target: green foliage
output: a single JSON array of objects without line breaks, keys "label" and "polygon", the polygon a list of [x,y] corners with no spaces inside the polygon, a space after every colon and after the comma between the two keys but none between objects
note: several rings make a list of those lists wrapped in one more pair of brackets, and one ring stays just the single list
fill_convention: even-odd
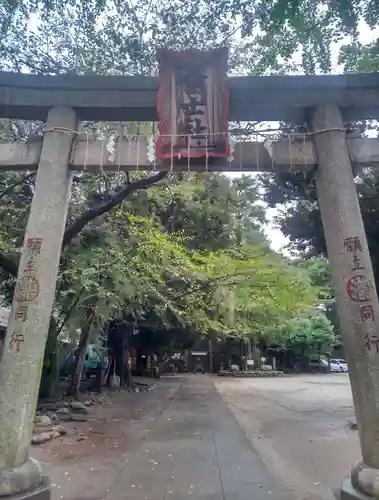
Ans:
[{"label": "green foliage", "polygon": [[[154,329],[175,329],[218,337],[257,338],[272,327],[312,308],[317,302],[316,291],[304,270],[290,264],[270,249],[260,229],[264,214],[258,203],[257,187],[251,178],[243,178],[230,182],[224,175],[218,174],[188,175],[171,176],[161,184],[153,186],[149,191],[136,192],[113,209],[91,221],[63,251],[57,289],[55,311],[58,320],[58,331],[75,339],[86,320],[89,308],[95,313],[91,336],[97,337],[109,319],[124,312],[139,325],[149,324]],[[34,176],[23,177],[19,174],[2,174],[3,194],[0,215],[3,221],[0,237],[1,250],[16,260],[22,240],[33,189]],[[77,179],[74,185],[70,207],[69,228],[105,194],[101,183],[91,175],[86,174]],[[117,191],[118,176],[109,176],[111,189]],[[136,174],[128,180],[132,183],[142,175]]]},{"label": "green foliage", "polygon": [[[60,278],[57,304],[64,312],[80,293],[80,298],[67,324],[74,333],[79,328],[86,308],[96,302],[97,333],[109,318],[125,311],[141,324],[147,320],[157,328],[183,328],[205,334],[239,337],[253,336],[274,318],[277,323],[314,304],[316,299],[307,275],[289,265],[285,260],[270,250],[258,228],[255,216],[262,217],[261,209],[255,214],[251,182],[243,181],[230,184],[223,175],[213,174],[209,177],[203,176],[204,186],[200,182],[199,176],[188,175],[179,185],[171,179],[145,193],[141,193],[90,225],[64,253],[65,265]],[[247,204],[251,203],[242,218],[236,216]],[[229,210],[224,210],[226,194],[229,198]],[[209,202],[202,197],[206,188]],[[208,231],[203,230],[206,221]],[[243,237],[234,236],[239,232]]]},{"label": "green foliage", "polygon": [[[330,73],[332,66],[332,45],[342,42],[341,58],[348,69],[352,60],[361,60],[362,47],[358,44],[358,24],[363,19],[372,29],[377,25],[378,13],[377,0],[336,0],[332,2],[325,0],[275,0],[252,2],[237,0],[166,0],[159,2],[144,0],[137,2],[105,0],[89,0],[82,2],[75,0],[14,2],[9,0],[0,2],[0,51],[3,69],[41,73],[114,74],[152,74],[155,70],[155,51],[157,47],[181,49],[192,47],[203,49],[226,45],[230,48],[230,66],[232,70],[260,74],[300,71],[311,74],[318,72]],[[347,45],[344,38],[349,36]]]},{"label": "green foliage", "polygon": [[335,339],[334,330],[332,325],[325,315],[321,314],[317,314],[309,317],[301,317],[290,321],[282,328],[282,343],[286,348],[291,349],[303,355],[311,354],[317,351],[322,352],[330,351],[332,345]]},{"label": "green foliage", "polygon": [[322,256],[317,257],[305,260],[300,260],[296,263],[299,267],[306,270],[310,278],[312,284],[317,290],[320,303],[324,301],[327,302],[331,300],[333,296],[330,268],[328,260]]}]

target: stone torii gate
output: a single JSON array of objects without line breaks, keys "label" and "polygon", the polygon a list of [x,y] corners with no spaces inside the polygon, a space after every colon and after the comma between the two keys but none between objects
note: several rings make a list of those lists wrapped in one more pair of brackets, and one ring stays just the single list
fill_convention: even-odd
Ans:
[{"label": "stone torii gate", "polygon": [[[37,169],[35,192],[27,225],[3,356],[0,365],[0,496],[12,496],[49,498],[49,482],[43,478],[39,464],[27,456],[33,424],[44,352],[53,301],[60,254],[70,195],[72,170],[98,169],[100,162],[104,171],[168,169],[149,159],[147,139],[124,139],[117,142],[114,158],[101,157],[102,145],[77,134],[77,120],[130,121],[156,121],[157,80],[151,77],[69,77],[37,76],[0,73],[0,117],[47,121],[43,139],[23,144],[0,144],[0,169]],[[189,170],[249,171],[268,170],[316,169],[317,188],[340,319],[345,343],[362,451],[363,461],[342,484],[341,499],[379,497],[379,342],[378,331],[379,305],[369,252],[353,178],[353,169],[377,165],[379,158],[379,139],[347,139],[344,125],[346,120],[379,118],[379,74],[366,75],[297,77],[241,77],[228,79],[231,96],[230,120],[289,121],[301,124],[307,122],[310,133],[301,140],[284,140],[267,145],[259,141],[236,144],[231,161],[220,161],[213,167],[202,160],[190,161]]]}]

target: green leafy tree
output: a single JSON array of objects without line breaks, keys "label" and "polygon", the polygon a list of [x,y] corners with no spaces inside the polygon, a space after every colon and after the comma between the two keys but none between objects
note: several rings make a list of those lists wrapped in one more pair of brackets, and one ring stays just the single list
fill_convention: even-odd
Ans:
[{"label": "green leafy tree", "polygon": [[291,349],[299,354],[304,358],[304,356],[317,353],[319,356],[321,352],[329,352],[334,342],[335,338],[333,326],[324,314],[316,314],[309,317],[302,317],[291,320],[282,328],[282,343],[287,349]]}]

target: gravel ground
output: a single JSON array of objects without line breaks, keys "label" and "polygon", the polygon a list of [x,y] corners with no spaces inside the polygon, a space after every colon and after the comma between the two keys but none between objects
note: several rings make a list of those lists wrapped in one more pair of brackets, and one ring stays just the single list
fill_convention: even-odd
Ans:
[{"label": "gravel ground", "polygon": [[214,378],[216,387],[227,403],[269,470],[280,480],[285,488],[292,490],[294,500],[329,500],[333,498],[331,490],[339,486],[341,480],[361,458],[357,431],[350,429],[349,420],[355,421],[348,374],[304,375],[286,376],[282,378],[236,379]]}]

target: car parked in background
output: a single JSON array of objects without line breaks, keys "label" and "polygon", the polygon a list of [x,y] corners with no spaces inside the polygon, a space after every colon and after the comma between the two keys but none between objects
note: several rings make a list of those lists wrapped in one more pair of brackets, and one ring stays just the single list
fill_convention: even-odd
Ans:
[{"label": "car parked in background", "polygon": [[[87,347],[86,353],[84,361],[83,374],[86,377],[90,377],[96,373],[97,367],[101,364],[103,369],[106,369],[108,364],[108,359],[105,355],[105,351],[100,345],[94,344],[89,344]],[[72,350],[64,360],[60,368],[60,377],[66,377],[70,375],[76,362],[76,359],[79,353],[79,348],[77,347]]]},{"label": "car parked in background", "polygon": [[312,359],[309,361],[308,368],[313,372],[320,372],[324,373],[333,372],[347,372],[348,370],[347,362],[343,359],[335,358],[328,360],[324,358],[318,359]]},{"label": "car parked in background", "polygon": [[321,359],[311,359],[308,364],[310,371],[315,372],[320,372],[325,373],[329,372],[329,365],[327,360],[323,358],[319,358]]},{"label": "car parked in background", "polygon": [[330,359],[330,371],[333,372],[347,372],[348,370],[347,362],[343,359],[336,359],[332,358],[334,359]]}]

